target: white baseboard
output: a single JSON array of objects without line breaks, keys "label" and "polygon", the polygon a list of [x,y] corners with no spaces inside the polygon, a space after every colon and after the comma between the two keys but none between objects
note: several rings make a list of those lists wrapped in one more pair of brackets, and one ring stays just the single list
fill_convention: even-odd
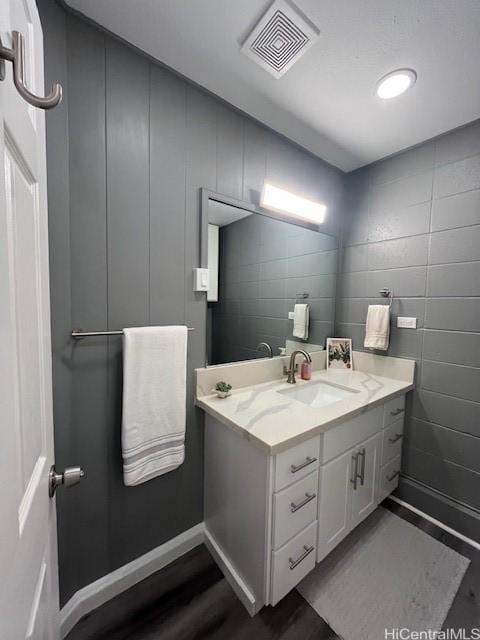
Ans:
[{"label": "white baseboard", "polygon": [[257,601],[255,597],[241,577],[207,528],[205,526],[204,531],[204,541],[206,546],[224,575],[227,581],[230,585],[251,616],[255,615],[264,604]]},{"label": "white baseboard", "polygon": [[76,592],[60,611],[61,629],[61,638],[64,638],[83,616],[132,586],[175,560],[195,547],[204,542],[204,526],[202,522],[140,557],[90,584]]},{"label": "white baseboard", "polygon": [[392,495],[388,495],[389,499],[417,514],[454,536],[473,547],[477,550],[480,550],[480,544],[457,531],[451,528],[440,521],[432,517],[426,513],[404,501]]}]

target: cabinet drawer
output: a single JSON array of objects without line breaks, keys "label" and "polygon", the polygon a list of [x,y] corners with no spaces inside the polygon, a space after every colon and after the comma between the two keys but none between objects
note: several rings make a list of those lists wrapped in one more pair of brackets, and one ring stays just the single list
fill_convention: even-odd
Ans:
[{"label": "cabinet drawer", "polygon": [[304,477],[317,469],[319,464],[319,458],[320,438],[316,437],[307,441],[301,443],[277,455],[275,459],[275,492]]},{"label": "cabinet drawer", "polygon": [[391,460],[401,454],[403,440],[404,424],[403,413],[402,417],[387,427],[383,432],[383,443],[381,464],[384,465]]},{"label": "cabinet drawer", "polygon": [[317,515],[318,472],[314,472],[280,492],[274,495],[274,514],[273,537],[273,546],[276,550],[295,535],[304,529],[307,525],[316,520]]},{"label": "cabinet drawer", "polygon": [[323,443],[321,459],[322,464],[334,458],[363,441],[369,438],[382,429],[383,406],[380,406],[355,417],[333,428],[325,433],[323,437]]},{"label": "cabinet drawer", "polygon": [[387,402],[384,406],[384,418],[383,422],[384,426],[386,426],[394,422],[405,414],[405,394]]},{"label": "cabinet drawer", "polygon": [[271,604],[275,605],[311,571],[315,567],[316,547],[316,540],[317,522],[315,521],[299,534],[280,549],[276,551],[272,552],[272,563]]},{"label": "cabinet drawer", "polygon": [[382,467],[380,472],[379,487],[379,494],[377,498],[378,502],[380,502],[388,496],[393,491],[397,488],[399,480],[399,476],[401,468],[401,456],[398,456]]}]

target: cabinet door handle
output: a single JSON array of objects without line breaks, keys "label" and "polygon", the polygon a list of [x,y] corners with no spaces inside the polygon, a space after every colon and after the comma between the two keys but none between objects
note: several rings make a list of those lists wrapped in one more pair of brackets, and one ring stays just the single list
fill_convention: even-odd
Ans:
[{"label": "cabinet door handle", "polygon": [[299,557],[295,560],[293,560],[290,556],[289,560],[289,564],[290,570],[292,570],[296,568],[314,549],[314,547],[305,545],[303,547],[303,551]]},{"label": "cabinet door handle", "polygon": [[361,486],[363,486],[365,481],[365,471],[366,455],[366,451],[363,447],[357,455],[360,455],[362,458],[361,473],[360,471],[359,477]]},{"label": "cabinet door handle", "polygon": [[316,498],[316,493],[310,494],[306,492],[305,494],[305,498],[299,502],[297,503],[291,502],[291,503],[290,507],[291,513],[294,513],[300,509],[311,501]]},{"label": "cabinet door handle", "polygon": [[316,461],[318,459],[315,457],[311,458],[310,456],[307,456],[304,462],[300,464],[296,465],[292,464],[290,468],[291,473],[293,474],[308,466]]},{"label": "cabinet door handle", "polygon": [[350,481],[353,485],[353,489],[356,490],[357,488],[358,470],[357,472],[358,462],[358,453],[353,455],[352,456],[352,470],[353,472],[351,476]]},{"label": "cabinet door handle", "polygon": [[395,416],[400,414],[401,413],[405,412],[405,409],[403,408],[398,408],[390,412],[390,415]]},{"label": "cabinet door handle", "polygon": [[400,434],[397,433],[393,436],[395,437],[391,437],[388,439],[390,443],[395,443],[400,440],[404,437],[404,435],[400,433]]},{"label": "cabinet door handle", "polygon": [[394,479],[400,475],[400,470],[399,470],[395,472],[390,476],[386,475],[386,480],[389,482],[393,481]]}]

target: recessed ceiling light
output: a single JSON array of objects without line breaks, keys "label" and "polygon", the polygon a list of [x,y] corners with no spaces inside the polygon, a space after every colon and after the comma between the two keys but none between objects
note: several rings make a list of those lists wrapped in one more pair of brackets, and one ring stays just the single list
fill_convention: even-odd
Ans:
[{"label": "recessed ceiling light", "polygon": [[324,204],[309,200],[274,186],[274,185],[265,182],[262,192],[260,202],[261,206],[270,209],[291,214],[295,216],[314,223],[319,224],[323,223],[326,215],[327,208]]},{"label": "recessed ceiling light", "polygon": [[415,71],[411,69],[398,69],[382,77],[377,84],[376,92],[378,97],[385,99],[391,99],[403,93],[413,85],[417,79],[417,75]]}]

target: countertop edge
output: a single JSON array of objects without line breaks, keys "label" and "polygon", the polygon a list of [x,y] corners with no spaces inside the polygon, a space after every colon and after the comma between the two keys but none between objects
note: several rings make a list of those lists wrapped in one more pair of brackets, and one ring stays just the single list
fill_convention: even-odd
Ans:
[{"label": "countertop edge", "polygon": [[360,407],[347,412],[340,416],[318,426],[309,428],[300,434],[287,438],[283,441],[273,446],[269,445],[265,442],[249,432],[241,426],[230,420],[207,404],[203,402],[201,397],[195,399],[195,405],[230,429],[262,450],[269,455],[275,455],[296,445],[304,441],[326,432],[332,428],[344,422],[379,406],[414,389],[414,383],[405,381],[405,386],[378,399],[368,402]]},{"label": "countertop edge", "polygon": [[198,397],[194,403],[206,413],[220,422],[241,437],[246,440],[253,443],[256,446],[268,454],[272,454],[275,447],[271,447],[262,440],[258,438],[239,425],[225,417],[225,416],[217,412],[209,406],[203,403]]}]

